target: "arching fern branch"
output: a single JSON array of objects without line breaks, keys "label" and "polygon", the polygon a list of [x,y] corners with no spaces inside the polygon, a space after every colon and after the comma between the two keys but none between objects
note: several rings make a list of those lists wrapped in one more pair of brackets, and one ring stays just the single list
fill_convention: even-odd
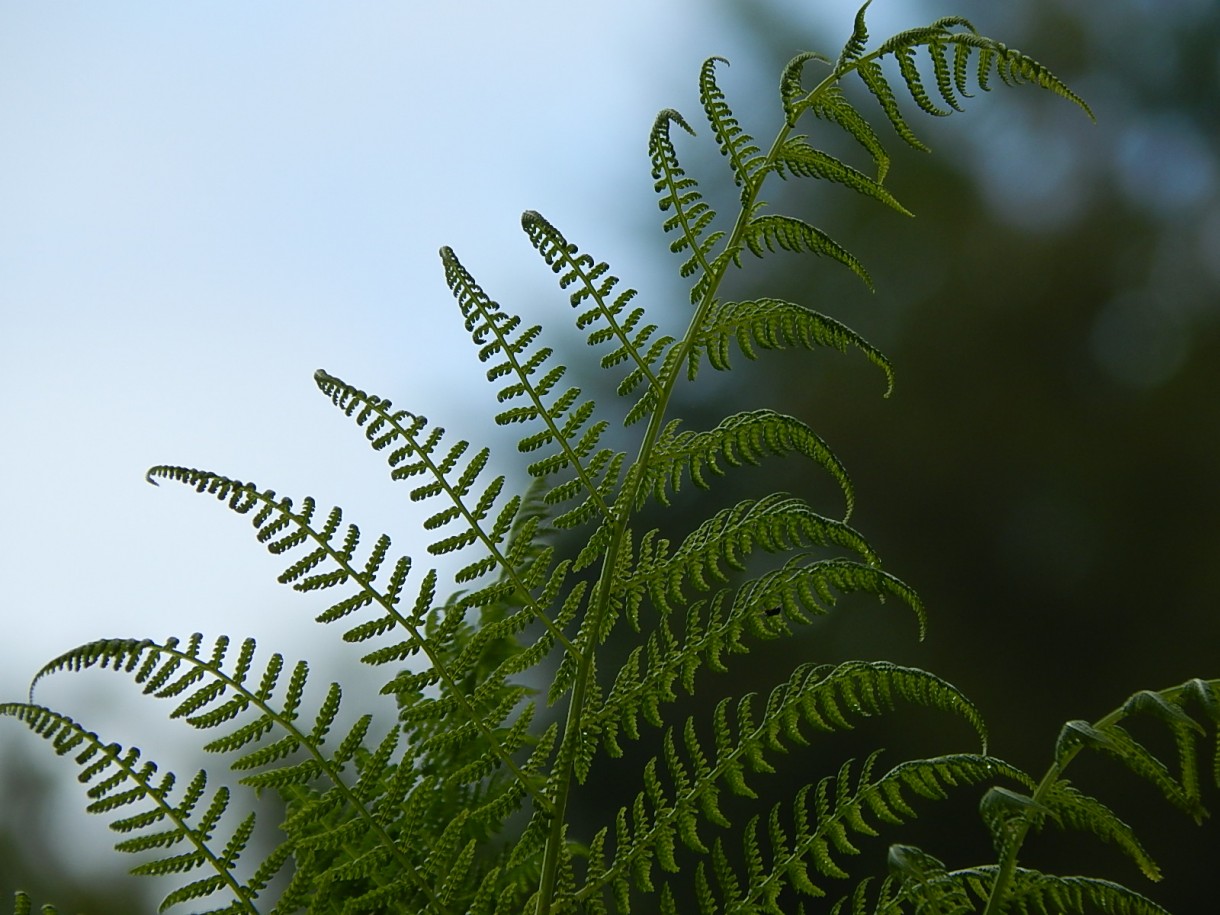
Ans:
[{"label": "arching fern branch", "polygon": [[[287,860],[287,846],[274,850],[247,881],[236,875],[237,862],[253,832],[256,818],[253,812],[223,830],[230,836],[221,847],[215,843],[231,799],[225,786],[208,792],[207,775],[200,769],[185,787],[179,787],[173,773],[159,775],[156,763],[141,759],[141,751],[105,741],[67,716],[33,703],[7,703],[0,705],[0,715],[20,720],[35,733],[51,742],[57,755],[72,754],[80,770],[78,779],[88,786],[89,813],[117,815],[110,828],[126,837],[115,844],[117,850],[128,853],[158,853],[153,858],[135,867],[132,873],[153,876],[182,875],[204,868],[212,871],[167,894],[160,909],[227,891],[233,902],[209,913],[259,913],[256,903],[263,890]],[[171,855],[167,851],[183,845],[186,850]]]},{"label": "arching fern branch", "polygon": [[[981,35],[969,20],[962,17],[944,17],[927,26],[911,29],[898,33],[867,54],[868,31],[865,16],[869,2],[858,11],[853,32],[841,54],[819,86],[807,93],[800,90],[803,69],[811,59],[828,65],[831,61],[819,55],[802,55],[792,61],[781,82],[781,95],[790,126],[807,109],[838,124],[874,155],[880,182],[888,167],[888,159],[876,154],[881,144],[861,116],[846,114],[850,106],[833,85],[853,71],[873,96],[898,136],[915,149],[928,150],[908,125],[900,109],[896,93],[880,62],[887,57],[895,58],[905,90],[923,112],[936,116],[947,116],[952,112],[938,106],[929,94],[916,63],[917,52],[922,48],[932,64],[937,94],[951,110],[962,111],[959,97],[969,97],[967,75],[971,53],[976,56],[976,79],[980,90],[988,91],[993,73],[1010,86],[1029,82],[1071,101],[1093,118],[1089,105],[1042,63],[998,41]],[[951,47],[954,55],[951,63],[946,55]]]},{"label": "arching fern branch", "polygon": [[700,100],[722,155],[728,159],[733,175],[734,183],[742,189],[743,201],[754,192],[756,177],[767,162],[752,137],[741,128],[715,78],[716,65],[722,63],[727,66],[729,62],[723,58],[714,57],[706,60],[702,67],[699,78]]},{"label": "arching fern branch", "polygon": [[[776,803],[765,820],[754,815],[739,833],[746,879],[733,868],[725,839],[717,836],[709,847],[696,829],[703,820],[725,829],[732,825],[720,810],[716,794],[697,770],[689,774],[679,761],[672,739],[666,738],[666,754],[676,782],[671,800],[658,776],[656,759],[646,769],[646,787],[630,809],[620,810],[612,863],[603,867],[606,832],[596,837],[588,881],[577,898],[595,900],[609,889],[620,912],[630,911],[632,883],[649,893],[656,890],[653,866],[670,875],[680,872],[679,857],[710,857],[711,868],[701,859],[696,866],[696,898],[700,912],[778,910],[779,896],[790,888],[803,896],[820,897],[827,893],[817,881],[848,878],[841,858],[860,854],[851,837],[878,836],[878,827],[899,825],[918,816],[913,799],[943,800],[950,788],[971,785],[1003,775],[1022,782],[1026,777],[1009,765],[987,756],[964,754],[904,762],[880,776],[872,775],[879,753],[872,754],[855,773],[850,760],[836,773],[798,791],[789,812]],[[668,895],[670,880],[660,879],[662,900]]]},{"label": "arching fern branch", "polygon": [[[986,915],[998,915],[1015,902],[1031,895],[1037,899],[1042,887],[1055,887],[1057,878],[1043,879],[1043,875],[1021,877],[1016,863],[1028,832],[1047,824],[1089,832],[1120,847],[1150,879],[1159,879],[1159,869],[1129,829],[1104,803],[1073,788],[1063,776],[1064,771],[1083,750],[1098,751],[1120,762],[1135,775],[1151,783],[1172,804],[1199,822],[1208,814],[1202,800],[1198,744],[1211,730],[1215,744],[1211,757],[1211,780],[1220,788],[1220,680],[1193,679],[1181,685],[1158,691],[1143,690],[1131,696],[1122,706],[1095,722],[1070,721],[1062,728],[1055,750],[1055,761],[1029,796],[990,791],[980,810],[992,834],[1000,860],[987,895]],[[1177,755],[1172,764],[1166,763],[1122,726],[1124,721],[1135,716],[1149,717],[1163,725],[1172,737]]]},{"label": "arching fern branch", "polygon": [[699,488],[710,488],[708,474],[719,477],[725,473],[720,461],[730,466],[761,465],[765,456],[782,456],[792,453],[800,454],[824,468],[842,488],[846,504],[844,520],[848,519],[854,506],[854,491],[846,468],[823,439],[800,419],[768,410],[757,410],[733,415],[708,432],[679,432],[680,421],[676,420],[667,426],[657,444],[641,490],[646,491],[651,483],[652,496],[663,505],[668,505],[668,490],[678,491],[685,473]]},{"label": "arching fern branch", "polygon": [[[690,125],[676,110],[661,111],[648,140],[655,187],[673,252],[684,256],[678,271],[692,281],[690,300],[696,307],[686,333],[665,356],[658,377],[660,394],[628,419],[649,418],[634,468],[630,469],[618,504],[639,505],[646,487],[654,490],[659,474],[670,470],[658,457],[666,423],[665,412],[679,369],[693,375],[700,355],[714,343],[722,353],[727,339],[763,338],[775,325],[752,318],[740,323],[711,322],[720,306],[718,290],[728,268],[741,263],[745,250],[761,257],[779,249],[830,256],[868,282],[868,274],[860,261],[820,229],[799,218],[765,212],[759,195],[768,173],[821,178],[841,183],[896,208],[896,203],[879,185],[888,161],[875,134],[845,100],[837,84],[850,72],[862,72],[894,125],[909,134],[877,58],[912,47],[950,41],[964,25],[960,20],[942,20],[923,33],[907,33],[903,40],[867,54],[863,12],[838,67],[819,54],[801,54],[784,73],[780,87],[786,118],[760,165],[755,162],[750,135],[729,119],[733,114],[714,79],[714,65],[705,66],[702,93],[717,139],[729,158],[734,178],[742,187],[741,206],[730,232],[714,229],[715,214],[681,164],[671,133],[673,123],[692,134]],[[746,503],[697,529],[671,559],[662,538],[653,531],[635,538],[624,515],[599,527],[581,558],[602,554],[600,579],[589,602],[589,639],[600,638],[625,607],[624,589],[615,585],[625,573],[626,593],[643,588],[650,596],[682,603],[684,583],[710,590],[709,578],[723,582],[723,567],[741,568],[740,556],[750,551],[755,541],[792,547],[817,527],[812,543],[837,536],[839,545],[848,546],[848,529],[825,526],[808,515],[791,527],[779,505],[763,501],[757,524],[744,523],[754,503]],[[808,149],[791,133],[805,111],[817,112],[845,129],[871,154],[879,169],[876,181]],[[571,881],[571,862],[565,847],[563,823],[553,821],[543,866],[538,912],[553,912],[546,901],[561,883]],[[584,658],[575,666],[564,740],[583,732],[586,706],[602,700],[591,660]],[[815,316],[791,317],[791,310],[784,316],[792,323],[783,342],[832,339],[841,348],[852,341]],[[561,812],[583,755],[573,748],[559,755],[567,769],[554,783]],[[815,88],[805,92],[800,84],[803,67],[814,60],[831,66],[832,72]],[[967,47],[998,54],[998,46],[983,43],[968,29]],[[850,546],[869,563],[875,560],[866,542]],[[906,87],[918,105],[924,99],[921,86],[913,81]],[[1039,81],[1054,89],[1060,85],[1045,70]]]},{"label": "arching fern branch", "polygon": [[616,348],[601,358],[600,364],[605,370],[628,361],[634,366],[619,384],[617,392],[621,397],[631,394],[644,384],[654,397],[660,395],[660,383],[656,373],[659,361],[673,340],[669,335],[652,338],[657,329],[656,324],[644,323],[645,310],[637,306],[624,316],[624,311],[636,296],[636,290],[628,289],[611,298],[619,278],[608,274],[609,265],[584,254],[543,217],[534,211],[527,211],[522,218],[522,225],[531,242],[554,272],[560,275],[560,288],[576,287],[569,297],[573,308],[589,305],[577,318],[577,328],[589,328],[588,345],[595,346],[617,341]]},{"label": "arching fern branch", "polygon": [[637,550],[633,570],[620,586],[626,593],[646,591],[664,612],[674,603],[681,605],[683,588],[690,586],[706,591],[729,580],[725,568],[744,572],[746,558],[757,548],[773,553],[811,546],[835,547],[850,551],[871,565],[879,564],[876,555],[864,537],[844,523],[818,515],[802,500],[780,493],[758,500],[745,500],[731,508],[722,510],[691,533],[677,549],[671,549],[669,541],[652,531],[643,538]]},{"label": "arching fern branch", "polygon": [[742,302],[716,302],[710,307],[688,354],[688,377],[694,381],[701,360],[705,355],[711,367],[723,371],[730,370],[730,344],[735,341],[743,355],[750,359],[757,359],[757,348],[772,350],[800,347],[810,350],[820,347],[828,347],[845,353],[849,347],[859,350],[871,362],[883,370],[887,379],[886,397],[893,390],[894,378],[892,365],[882,352],[842,323],[792,302],[769,298]]},{"label": "arching fern branch", "polygon": [[666,232],[676,232],[677,236],[669,246],[674,254],[689,253],[679,270],[683,277],[698,276],[691,290],[692,304],[701,301],[717,278],[713,272],[711,251],[725,233],[718,231],[707,232],[717,214],[699,193],[697,180],[688,176],[679,163],[676,149],[670,134],[670,124],[676,124],[693,137],[695,131],[678,111],[666,108],[658,114],[648,141],[655,189],[660,196],[659,206],[663,213],[669,214],[662,226]]},{"label": "arching fern branch", "polygon": [[555,398],[548,399],[566,370],[559,364],[535,379],[553,352],[547,347],[531,348],[542,329],[536,325],[519,332],[520,318],[507,313],[481,289],[448,246],[440,250],[448,284],[458,303],[475,343],[480,346],[479,361],[498,360],[486,371],[489,382],[510,376],[514,381],[502,387],[497,396],[501,403],[524,397],[527,405],[505,409],[495,417],[498,424],[538,422],[544,429],[521,438],[518,448],[527,454],[551,446],[558,449],[535,460],[527,469],[536,478],[569,471],[574,476],[553,486],[546,498],[551,505],[580,498],[578,505],[553,520],[556,527],[572,527],[597,517],[614,520],[609,505],[626,456],[597,446],[608,422],[602,419],[589,423],[595,409],[592,400],[580,400],[580,389],[571,387]]},{"label": "arching fern branch", "polygon": [[[359,780],[351,786],[342,775],[361,751],[373,717],[361,715],[331,751],[323,749],[340,709],[341,689],[332,682],[310,729],[300,725],[302,703],[308,679],[308,665],[297,661],[283,687],[284,658],[273,653],[263,666],[256,689],[249,681],[254,669],[255,644],[251,638],[243,641],[237,658],[226,665],[229,638],[217,638],[209,655],[202,654],[203,638],[197,632],[183,647],[177,638],[160,644],[147,640],[101,640],[85,644],[49,662],[35,676],[31,690],[45,677],[59,671],[108,668],[129,673],[146,694],[177,702],[169,717],[184,720],[197,730],[221,732],[203,747],[209,753],[242,754],[230,762],[231,769],[244,774],[239,782],[256,790],[273,789],[283,795],[321,779],[330,784],[323,803],[329,809],[346,807],[360,828],[378,837],[380,847],[396,863],[403,881],[437,905],[412,856],[389,835],[385,824],[396,816],[396,810],[382,806],[381,790],[398,732],[389,733],[380,751],[367,757]],[[329,824],[315,818],[307,835],[295,835],[296,842],[322,842]],[[297,880],[304,880],[298,855]],[[325,875],[309,873],[310,880],[324,879]],[[379,766],[367,762],[380,759]]]},{"label": "arching fern branch", "polygon": [[[467,528],[463,538],[484,548],[487,555],[459,570],[454,579],[462,584],[498,570],[500,580],[467,597],[463,604],[478,606],[505,599],[519,600],[533,619],[543,624],[550,636],[568,651],[576,650],[562,630],[565,620],[551,621],[550,604],[563,588],[570,563],[563,562],[552,568],[553,548],[534,549],[540,515],[522,516],[523,500],[516,495],[508,500],[490,526],[484,524],[506,478],[497,475],[473,507],[466,498],[471,487],[462,479],[451,483],[452,467],[469,446],[464,440],[454,444],[442,458],[434,456],[445,431],[434,427],[429,431],[426,419],[394,408],[392,402],[362,391],[319,369],[315,374],[315,383],[344,414],[355,419],[376,451],[390,449],[387,458],[394,479],[406,479],[425,473],[434,481],[412,491],[412,499],[420,500],[444,494],[452,506],[433,516],[424,526],[433,529],[453,520],[461,520]],[[477,462],[480,469],[486,464],[486,448]]]},{"label": "arching fern branch", "polygon": [[[259,539],[275,555],[309,546],[313,548],[281,573],[280,582],[291,583],[300,590],[312,590],[352,582],[358,586],[358,593],[342,599],[318,616],[320,622],[334,622],[364,607],[376,605],[383,614],[378,618],[349,629],[343,634],[346,641],[362,642],[394,630],[406,631],[408,639],[365,655],[365,662],[376,665],[398,662],[419,652],[429,661],[431,674],[467,723],[480,733],[488,748],[508,770],[513,772],[544,810],[548,801],[531,787],[535,783],[521,771],[510,750],[502,746],[496,732],[511,707],[477,708],[477,698],[463,691],[459,673],[448,664],[446,645],[456,637],[466,608],[451,605],[446,619],[429,628],[436,581],[434,569],[424,576],[413,610],[405,613],[398,605],[412,564],[406,556],[399,559],[383,591],[374,585],[389,548],[389,538],[382,535],[362,567],[357,565],[353,554],[359,540],[359,530],[350,524],[341,547],[333,543],[343,514],[334,508],[320,528],[311,524],[317,505],[306,497],[299,512],[293,510],[292,499],[277,497],[274,491],[195,469],[159,465],[148,471],[149,480],[168,479],[190,485],[200,492],[212,494],[238,514],[251,514]],[[326,559],[336,567],[333,572],[306,574]]]}]

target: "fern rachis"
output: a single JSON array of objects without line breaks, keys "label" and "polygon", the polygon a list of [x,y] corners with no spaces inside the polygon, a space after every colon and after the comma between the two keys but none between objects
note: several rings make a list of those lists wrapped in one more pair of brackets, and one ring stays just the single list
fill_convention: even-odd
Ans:
[{"label": "fern rachis", "polygon": [[[718,83],[718,57],[702,66],[698,89],[709,126],[740,196],[726,229],[681,163],[671,128],[695,132],[680,112],[663,109],[648,136],[653,181],[680,274],[691,281],[691,318],[681,335],[666,335],[615,276],[532,210],[521,221],[530,242],[558,278],[619,396],[617,416],[572,385],[541,334],[488,296],[450,248],[440,251],[446,278],[501,406],[497,423],[518,428],[531,482],[518,492],[490,469],[490,452],[321,370],[317,388],[358,427],[427,514],[428,552],[460,558],[451,596],[442,597],[440,574],[396,553],[388,534],[369,542],[343,516],[210,471],[160,464],[148,473],[212,495],[251,521],[259,541],[289,562],[279,579],[300,591],[338,594],[317,621],[344,624],[343,639],[368,646],[364,662],[391,670],[381,692],[397,706],[387,733],[375,741],[371,712],[333,735],[343,695],[335,683],[314,700],[307,666],[272,653],[257,670],[252,640],[231,657],[229,639],[101,640],[64,653],[36,675],[107,666],[175,705],[171,715],[214,735],[204,749],[228,755],[243,787],[276,792],[286,804],[282,841],[251,871],[238,865],[253,832],[253,814],[229,824],[230,790],[209,791],[202,771],[182,789],[151,763],[31,700],[0,706],[77,760],[95,812],[115,815],[121,850],[153,855],[138,870],[153,874],[207,873],[168,894],[166,906],[206,898],[215,912],[595,913],[617,911],[778,913],[839,896],[826,912],[1161,911],[1136,892],[1106,880],[1049,875],[1017,866],[1027,835],[1048,824],[1092,832],[1122,849],[1149,878],[1159,876],[1155,862],[1116,813],[1063,778],[1074,757],[1091,748],[1116,758],[1192,816],[1203,816],[1200,744],[1220,726],[1220,681],[1195,680],[1160,692],[1142,692],[1096,723],[1069,722],[1040,781],[990,754],[981,713],[960,691],[933,673],[881,661],[797,664],[766,696],[735,692],[723,674],[759,640],[782,638],[853,591],[904,604],[924,627],[924,609],[913,589],[884,569],[866,537],[849,524],[855,490],[831,447],[799,418],[761,409],[727,417],[707,431],[685,431],[672,411],[676,386],[706,367],[727,372],[733,345],[748,359],[778,348],[857,350],[894,381],[887,357],[844,324],[790,301],[727,301],[724,279],[749,256],[810,253],[838,263],[872,286],[863,262],[806,219],[770,210],[762,195],[769,180],[826,180],[906,215],[884,183],[890,160],[877,133],[841,88],[857,78],[901,140],[923,148],[901,111],[896,86],[931,116],[959,111],[971,85],[1031,82],[1089,109],[1046,68],[951,16],[869,47],[864,5],[838,58],[801,53],[781,73],[782,125],[764,151],[736,117]],[[750,801],[782,756],[863,719],[921,706],[964,720],[980,747],[879,767],[880,750],[809,781],[789,800],[731,819],[727,795]],[[841,518],[821,513],[796,494],[766,493],[710,514],[677,541],[646,521],[686,479],[706,490],[731,468],[796,453],[836,480],[846,500]],[[917,817],[920,806],[970,786],[987,786],[980,811],[995,844],[983,864],[953,869],[915,846],[893,844],[886,878],[852,872],[862,842]],[[627,742],[650,747],[634,798],[583,835],[569,813],[576,792],[589,791]],[[1121,726],[1132,715],[1149,715],[1170,731],[1177,756],[1167,764]],[[814,146],[815,131],[831,125],[846,132],[872,162],[872,175]],[[632,455],[604,443],[613,420],[639,438]],[[707,715],[690,714],[677,700],[720,691]],[[275,876],[291,864],[291,879],[268,900]],[[927,89],[916,55],[926,54],[934,85]],[[612,636],[630,645],[623,658],[610,651]],[[822,75],[811,90],[802,81],[815,67]]]}]

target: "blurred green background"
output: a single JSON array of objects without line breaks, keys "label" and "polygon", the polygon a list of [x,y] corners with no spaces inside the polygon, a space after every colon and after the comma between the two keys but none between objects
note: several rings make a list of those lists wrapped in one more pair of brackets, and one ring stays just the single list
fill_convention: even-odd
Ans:
[{"label": "blurred green background", "polygon": [[[848,464],[858,492],[853,524],[871,538],[890,570],[918,589],[931,615],[929,637],[918,644],[909,613],[846,599],[839,614],[734,665],[735,682],[724,689],[766,688],[776,657],[829,661],[850,657],[881,657],[926,667],[958,685],[981,707],[991,727],[992,751],[1037,774],[1044,770],[1063,721],[1098,718],[1139,688],[1162,688],[1195,676],[1220,676],[1220,487],[1220,115],[1220,5],[1211,2],[901,4],[905,13],[958,14],[1045,62],[1091,103],[1097,124],[1060,99],[1030,88],[996,90],[952,118],[936,122],[905,106],[933,156],[902,149],[897,138],[888,186],[918,218],[906,219],[843,191],[790,182],[769,197],[778,210],[806,214],[862,259],[874,274],[875,295],[834,265],[778,255],[741,274],[733,294],[791,297],[845,320],[886,351],[897,368],[897,390],[884,400],[884,379],[859,356],[772,354],[721,379],[705,373],[686,401],[687,428],[707,428],[734,408],[770,407],[806,418]],[[1177,913],[1207,911],[1220,847],[1215,818],[1199,829],[1143,785],[1103,764],[1086,764],[1075,773],[1080,788],[1096,791],[1134,825],[1166,873],[1163,885],[1149,887],[1115,849],[1084,836],[1034,838],[1024,862],[1071,873],[1102,872],[1142,890]],[[837,51],[850,16],[817,16],[797,3],[708,3],[721,28],[745,39],[721,83],[745,128],[765,136],[774,123],[774,75],[800,46]],[[6,760],[2,826],[19,834],[0,835],[0,890],[17,883],[71,911],[132,912],[138,904],[107,886],[90,899],[67,878],[43,875],[39,866],[55,862],[56,837],[39,832],[42,778]],[[969,748],[961,725],[918,715],[898,737],[870,727],[793,762],[801,782],[883,741],[893,746],[888,758]],[[920,842],[951,865],[975,864],[987,840],[972,811],[978,794],[967,792],[889,840]],[[631,260],[658,258],[659,220],[642,179],[629,195],[606,189],[606,218],[622,219],[628,254],[610,263],[633,284]],[[763,485],[801,493],[833,513],[840,505],[833,487],[793,463],[729,475],[712,496],[727,503]],[[709,186],[723,166],[714,150],[686,142],[682,162]],[[679,531],[695,523],[675,516],[666,522]],[[673,103],[658,89],[654,108]],[[626,214],[621,199],[645,203]]]}]

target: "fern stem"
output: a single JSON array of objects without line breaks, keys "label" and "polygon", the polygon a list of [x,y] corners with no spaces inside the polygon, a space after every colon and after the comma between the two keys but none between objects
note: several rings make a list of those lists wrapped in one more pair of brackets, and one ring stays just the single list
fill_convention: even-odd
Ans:
[{"label": "fern stem", "polygon": [[[578,644],[579,660],[565,723],[564,742],[566,753],[561,750],[562,767],[552,799],[552,820],[540,878],[537,915],[548,915],[552,912],[565,826],[565,816],[574,773],[574,753],[569,745],[582,739],[585,708],[592,671],[593,641],[609,608],[613,578],[630,519],[632,506],[637,505],[646,475],[628,473],[628,479],[635,479],[632,491],[620,493],[613,506],[614,528],[604,556],[596,590],[596,603],[591,609],[591,622],[587,620],[581,634],[589,643]],[[667,410],[676,381],[722,282],[731,258],[724,255],[740,248],[758,194],[769,170],[765,167],[759,170],[762,178],[743,193],[741,207],[733,229],[720,255],[709,263],[695,244],[694,251],[710,280],[679,345],[679,358],[666,359],[658,387],[657,402],[652,412],[633,466],[645,466],[651,458],[665,423]],[[773,162],[792,129],[786,124],[780,129],[767,154],[766,164]],[[814,92],[819,91],[832,80],[829,76]]]},{"label": "fern stem", "polygon": [[[555,913],[554,900],[566,827],[564,820],[573,778],[577,743],[588,738],[583,732],[592,670],[593,644],[609,611],[613,581],[633,508],[638,502],[647,475],[628,471],[629,489],[619,493],[606,517],[613,522],[591,608],[578,636],[578,669],[573,682],[552,800],[552,820],[543,859],[536,915]],[[784,121],[753,180],[746,179],[736,220],[719,254],[709,261],[698,243],[696,233],[680,200],[675,196],[673,204],[685,238],[689,240],[693,257],[703,272],[704,289],[683,337],[666,357],[657,386],[657,396],[632,469],[649,464],[666,421],[666,413],[681,368],[687,363],[728,269],[743,248],[747,229],[759,205],[758,195],[768,175],[772,173],[795,124]],[[849,74],[895,51],[888,43],[868,53],[834,65],[829,73],[793,107],[799,112]],[[670,186],[677,184],[664,156],[659,159]],[[1010,879],[1015,865],[1015,849],[1006,874],[996,881]],[[989,904],[986,915],[998,915],[999,909]],[[597,489],[585,482],[589,492],[599,496]],[[1046,777],[1053,782],[1057,769]]]}]

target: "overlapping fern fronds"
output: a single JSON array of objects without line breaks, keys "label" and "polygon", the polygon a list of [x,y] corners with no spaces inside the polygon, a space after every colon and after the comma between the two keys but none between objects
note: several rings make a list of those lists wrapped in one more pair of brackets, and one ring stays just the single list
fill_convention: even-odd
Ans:
[{"label": "overlapping fern fronds", "polygon": [[[1016,866],[1026,834],[1049,824],[1090,832],[1122,849],[1149,878],[1158,866],[1115,812],[1062,779],[1063,768],[1085,748],[1115,756],[1194,818],[1203,815],[1199,745],[1220,720],[1217,680],[1136,696],[1114,716],[1065,727],[1051,771],[1040,783],[989,753],[981,713],[957,688],[929,672],[881,661],[797,662],[765,697],[740,690],[725,674],[761,642],[792,636],[850,592],[892,600],[925,628],[925,610],[914,590],[886,569],[863,533],[849,524],[856,492],[833,447],[801,419],[762,408],[724,417],[708,430],[686,429],[673,410],[675,388],[704,365],[727,372],[734,346],[748,359],[785,347],[859,352],[894,382],[888,358],[842,322],[780,298],[729,299],[723,279],[751,257],[812,253],[872,283],[864,262],[804,217],[771,211],[761,195],[768,180],[817,179],[907,215],[885,184],[890,160],[880,135],[842,89],[858,78],[898,138],[922,149],[902,110],[907,98],[924,113],[946,116],[991,82],[1034,83],[1089,109],[1046,67],[950,16],[870,47],[864,5],[838,58],[802,52],[781,73],[782,125],[768,145],[752,136],[719,84],[723,59],[710,58],[698,74],[701,105],[740,201],[734,214],[717,214],[681,160],[679,141],[696,130],[680,112],[663,109],[648,136],[652,178],[679,275],[691,282],[686,330],[669,330],[612,271],[533,210],[521,218],[528,240],[557,277],[618,399],[602,406],[573,384],[537,326],[499,305],[446,246],[440,253],[447,281],[501,408],[495,421],[517,432],[529,484],[516,488],[485,448],[322,370],[316,386],[362,432],[423,514],[427,554],[458,560],[452,580],[396,551],[388,534],[369,541],[342,513],[212,471],[158,464],[148,475],[211,495],[251,522],[259,542],[287,563],[278,579],[301,592],[328,592],[329,605],[317,615],[385,674],[387,713],[379,721],[365,703],[347,720],[338,684],[310,691],[308,666],[221,639],[97,640],[58,657],[37,674],[108,667],[174,705],[171,716],[208,735],[204,750],[226,756],[241,789],[274,793],[285,803],[280,842],[254,867],[246,867],[254,815],[228,822],[233,789],[209,787],[202,770],[183,789],[135,750],[107,743],[66,716],[28,701],[0,707],[77,760],[95,812],[114,815],[121,850],[145,855],[140,873],[193,875],[164,905],[207,899],[214,912],[410,913],[490,915],[633,912],[774,913],[800,910],[853,879],[832,913],[1063,911],[1160,912],[1138,893],[1097,878],[1055,877]],[[865,864],[865,844],[955,789],[990,784],[981,808],[998,861],[955,870],[917,847],[893,845],[885,879]],[[813,773],[806,748],[867,718],[903,714],[914,705],[964,721],[981,746],[878,768],[881,751]],[[823,512],[798,494],[765,492],[708,513],[686,532],[655,524],[684,482],[709,490],[730,471],[783,458],[804,461],[840,486],[843,502]],[[1170,729],[1178,759],[1167,764],[1120,726],[1123,718],[1151,713]],[[852,164],[817,147],[812,134],[827,124],[848,133],[866,161]],[[575,797],[610,786],[621,800],[597,823],[573,815]],[[795,759],[803,784],[787,802],[761,802],[767,779]],[[612,425],[636,435],[634,455],[608,446]],[[630,751],[646,758],[639,772],[623,770]],[[709,697],[705,715],[680,699]]]}]

